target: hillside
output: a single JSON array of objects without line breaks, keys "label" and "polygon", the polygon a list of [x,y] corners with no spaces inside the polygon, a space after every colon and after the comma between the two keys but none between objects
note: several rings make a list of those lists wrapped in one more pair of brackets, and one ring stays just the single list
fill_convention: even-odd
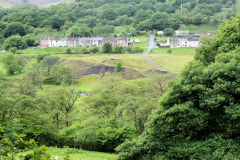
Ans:
[{"label": "hillside", "polygon": [[26,3],[30,4],[34,4],[39,6],[46,5],[54,4],[58,2],[60,2],[63,0],[40,0],[42,1],[36,0],[0,0],[0,5],[4,7],[8,7],[17,5],[28,4]]}]

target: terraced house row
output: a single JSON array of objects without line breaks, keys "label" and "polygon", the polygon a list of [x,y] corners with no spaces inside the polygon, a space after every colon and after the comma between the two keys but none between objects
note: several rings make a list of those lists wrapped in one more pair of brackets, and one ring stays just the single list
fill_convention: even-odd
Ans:
[{"label": "terraced house row", "polygon": [[129,46],[129,42],[128,37],[121,37],[117,38],[113,37],[114,38],[104,37],[89,37],[71,38],[58,38],[42,37],[40,40],[40,46],[43,47],[68,47],[87,46],[103,46],[104,43],[108,42],[114,46]]}]

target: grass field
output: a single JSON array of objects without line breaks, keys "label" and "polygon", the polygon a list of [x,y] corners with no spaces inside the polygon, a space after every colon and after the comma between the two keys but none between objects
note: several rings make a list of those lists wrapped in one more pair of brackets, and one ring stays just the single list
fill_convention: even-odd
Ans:
[{"label": "grass field", "polygon": [[136,40],[136,39],[141,41],[139,42],[141,43],[134,43],[134,46],[137,47],[147,47],[148,45],[148,36],[141,36],[137,37],[133,37],[129,39]]},{"label": "grass field", "polygon": [[216,33],[217,28],[218,30],[218,25],[204,24],[200,25],[196,25],[188,24],[189,25],[182,24],[179,29],[180,30],[189,30],[189,32],[194,33]]},{"label": "grass field", "polygon": [[156,48],[151,51],[153,52],[152,54],[148,54],[147,57],[155,63],[160,66],[173,72],[178,72],[189,62],[193,59],[194,55],[195,48],[172,48],[172,53],[168,53],[166,52],[170,49],[164,48]]},{"label": "grass field", "polygon": [[[66,153],[69,153],[70,159],[73,160],[115,160],[117,159],[117,155],[108,153],[95,152],[91,151],[86,151],[77,149],[73,149],[65,148],[61,149],[53,147],[49,147],[48,149],[48,153],[50,153],[52,159],[54,159],[55,156],[59,157],[59,160],[63,160]],[[22,153],[22,155],[25,155],[32,151],[30,151],[28,152]],[[20,160],[20,158],[16,159],[19,160]],[[21,155],[20,153],[19,156]]]},{"label": "grass field", "polygon": [[21,53],[26,54],[37,54],[35,55],[40,54],[65,54],[67,49],[70,48],[71,48],[71,50],[74,54],[74,52],[78,52],[82,50],[84,48],[85,48],[89,49],[93,47],[48,47],[46,48],[40,48],[38,49],[30,48],[23,50],[21,50]]}]

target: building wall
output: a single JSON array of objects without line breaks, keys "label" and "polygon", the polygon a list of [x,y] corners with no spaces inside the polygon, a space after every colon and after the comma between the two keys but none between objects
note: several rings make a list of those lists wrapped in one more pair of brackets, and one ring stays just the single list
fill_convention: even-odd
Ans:
[{"label": "building wall", "polygon": [[67,46],[71,47],[78,46],[103,46],[104,43],[108,42],[112,44],[114,46],[128,46],[128,38],[103,38],[100,37],[96,38],[67,38],[69,39],[64,38],[43,40],[40,40],[40,45],[43,47],[62,47]]},{"label": "building wall", "polygon": [[40,46],[43,47],[48,47],[49,45],[49,40],[40,40]]}]

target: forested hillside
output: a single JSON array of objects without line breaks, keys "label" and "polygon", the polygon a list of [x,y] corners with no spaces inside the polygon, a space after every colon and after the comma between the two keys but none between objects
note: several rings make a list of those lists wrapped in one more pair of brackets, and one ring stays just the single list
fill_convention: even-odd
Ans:
[{"label": "forested hillside", "polygon": [[[238,13],[239,1],[234,0],[86,0],[77,0],[72,3],[61,3],[41,8],[31,4],[20,5],[9,8],[0,7],[0,159],[19,159],[23,153],[23,160],[49,160],[59,153],[61,159],[111,160],[117,158],[121,160],[167,160],[177,159],[182,160],[195,159],[238,160],[240,156],[240,103],[239,99],[240,89],[239,23],[240,16],[231,17]],[[153,33],[160,30],[172,32],[184,26],[193,25],[197,27],[211,25],[220,26],[215,37],[204,37],[199,48],[154,48],[154,39]],[[132,40],[139,40],[132,46],[113,46],[109,43],[105,43],[101,46],[53,47],[39,48],[39,40],[41,36],[62,37],[91,37],[95,36],[114,37],[128,37]],[[154,38],[165,40],[168,38],[159,36]],[[103,154],[89,151],[108,152]],[[184,65],[190,63],[181,71]],[[50,147],[50,154],[46,146]]]},{"label": "forested hillside", "polygon": [[57,2],[59,2],[62,0],[40,0],[42,1],[36,0],[0,0],[0,4],[4,7],[8,7],[16,5],[20,5],[29,3],[31,4],[40,5],[38,6],[42,5],[46,5],[53,4]]},{"label": "forested hillside", "polygon": [[239,74],[240,68],[239,39],[239,24],[240,16],[238,16],[230,21],[226,21],[220,28],[216,37],[206,39],[196,52],[195,59],[187,65],[180,75],[170,87],[164,98],[163,97],[157,110],[150,120],[142,135],[133,141],[126,142],[118,148],[120,155],[119,160],[149,160],[156,159],[160,160],[185,159],[224,159],[234,160],[240,158],[240,118],[239,97],[240,78]]},{"label": "forested hillside", "polygon": [[[0,34],[0,46],[6,49],[14,47],[21,48],[28,46],[38,45],[40,36],[73,37],[104,36],[134,36],[141,34],[148,30],[168,30],[172,31],[178,29],[181,24],[193,24],[197,25],[206,24],[214,24],[216,25],[229,18],[237,13],[236,0],[187,0],[183,1],[183,6],[182,17],[180,11],[181,1],[171,0],[173,1],[155,0],[133,0],[135,1],[123,0],[118,1],[98,0],[90,1],[86,0],[83,0],[67,4],[65,3],[44,8],[39,8],[32,5],[24,5],[6,9],[0,7],[0,30],[2,31]],[[18,45],[7,47],[4,45],[4,41],[9,38],[12,41],[18,41]],[[228,13],[220,14],[222,10],[228,8]],[[14,35],[19,35],[22,37],[10,37]]]}]

